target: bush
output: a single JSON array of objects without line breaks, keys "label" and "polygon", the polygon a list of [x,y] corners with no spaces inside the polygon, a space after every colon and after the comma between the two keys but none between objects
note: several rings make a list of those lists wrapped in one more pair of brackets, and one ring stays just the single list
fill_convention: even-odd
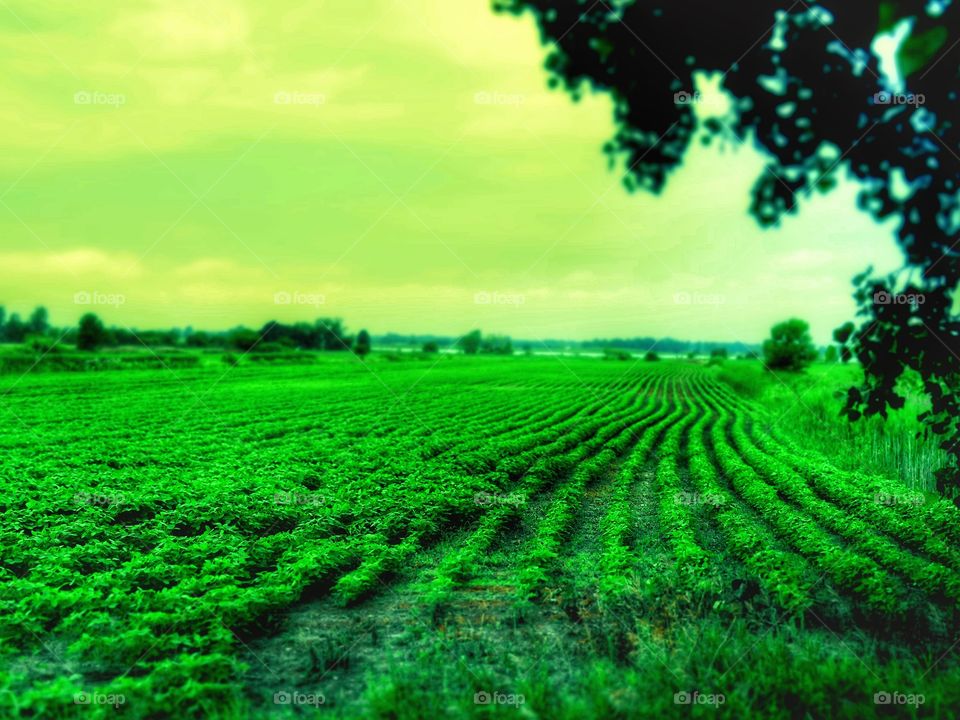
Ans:
[{"label": "bush", "polygon": [[659,361],[660,359],[659,355],[655,351],[651,350],[646,353],[644,357],[645,361]]},{"label": "bush", "polygon": [[55,339],[41,335],[33,335],[26,338],[26,344],[29,349],[34,352],[43,355],[56,352],[60,352],[60,347]]},{"label": "bush", "polygon": [[630,360],[633,356],[627,351],[622,349],[612,348],[608,348],[604,350],[604,360],[618,360],[623,361]]},{"label": "bush", "polygon": [[279,353],[290,354],[290,346],[286,344],[278,342],[262,342],[254,346],[257,353]]},{"label": "bush", "polygon": [[364,329],[359,332],[354,344],[353,350],[356,355],[362,358],[370,353],[372,345],[371,338],[367,330]]},{"label": "bush", "polygon": [[94,313],[86,313],[79,321],[78,331],[76,345],[78,350],[87,351],[95,351],[107,341],[107,332],[101,320]]},{"label": "bush", "polygon": [[764,360],[767,366],[773,369],[782,369],[799,371],[810,365],[818,356],[817,350],[812,341],[809,331],[809,323],[800,319],[792,318],[774,326],[771,330],[771,337],[763,343]]}]

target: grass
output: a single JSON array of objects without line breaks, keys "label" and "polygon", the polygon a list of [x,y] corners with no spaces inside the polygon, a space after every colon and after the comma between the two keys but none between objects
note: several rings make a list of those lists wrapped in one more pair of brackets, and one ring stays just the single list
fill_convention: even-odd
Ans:
[{"label": "grass", "polygon": [[816,363],[803,373],[769,371],[758,361],[738,360],[726,362],[714,369],[715,376],[738,394],[763,406],[769,414],[769,422],[802,438],[806,446],[828,457],[845,469],[883,475],[898,480],[916,491],[935,492],[934,473],[946,464],[946,454],[941,450],[938,439],[924,436],[924,428],[916,417],[929,408],[929,401],[921,396],[916,381],[902,380],[898,388],[907,399],[904,409],[892,412],[886,421],[879,417],[865,418],[853,423],[840,416],[848,388],[862,381],[862,372],[857,365]]}]

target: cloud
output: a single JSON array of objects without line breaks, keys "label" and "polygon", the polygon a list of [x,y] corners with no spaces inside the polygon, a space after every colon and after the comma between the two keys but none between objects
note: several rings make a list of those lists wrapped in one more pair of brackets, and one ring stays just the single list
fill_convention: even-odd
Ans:
[{"label": "cloud", "polygon": [[155,2],[150,10],[126,13],[117,20],[113,28],[115,34],[134,41],[146,56],[174,59],[213,55],[242,49],[249,37],[250,25],[247,10],[234,0],[164,0]]},{"label": "cloud", "polygon": [[138,258],[128,253],[110,253],[94,248],[76,248],[64,251],[25,251],[0,253],[0,264],[8,273],[18,275],[47,276],[54,275],[72,277],[92,277],[118,279],[141,277],[143,268]]},{"label": "cloud", "polygon": [[242,267],[231,259],[223,258],[201,258],[180,266],[173,271],[173,275],[180,278],[193,278],[210,279],[211,277],[226,276],[233,278],[240,276],[247,277],[262,275],[262,271],[256,268]]}]

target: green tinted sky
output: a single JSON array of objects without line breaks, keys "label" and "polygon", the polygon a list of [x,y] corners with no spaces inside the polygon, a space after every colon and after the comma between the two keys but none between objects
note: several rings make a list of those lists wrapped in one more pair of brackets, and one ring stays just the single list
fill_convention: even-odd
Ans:
[{"label": "green tinted sky", "polygon": [[[820,341],[853,312],[849,278],[867,264],[890,267],[899,259],[889,232],[855,211],[852,186],[813,200],[778,232],[761,232],[745,212],[761,159],[745,146],[693,151],[662,197],[626,194],[599,149],[612,132],[609,101],[601,95],[574,105],[565,94],[546,91],[541,49],[532,21],[492,15],[485,0],[386,0],[253,3],[229,0],[88,3],[8,0],[0,11],[3,73],[0,77],[0,262],[4,268],[1,302],[22,313],[43,302],[57,323],[71,323],[89,307],[74,303],[75,293],[124,296],[124,304],[93,307],[109,322],[148,327],[190,324],[207,328],[338,315],[353,329],[456,334],[475,326],[520,337],[666,336],[756,341],[773,321],[795,314],[809,319]],[[322,304],[275,304],[275,293],[301,293]]]}]

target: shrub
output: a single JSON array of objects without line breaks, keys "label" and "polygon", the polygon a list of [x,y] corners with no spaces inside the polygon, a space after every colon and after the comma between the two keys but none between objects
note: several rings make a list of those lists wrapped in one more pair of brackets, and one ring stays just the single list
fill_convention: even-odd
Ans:
[{"label": "shrub", "polygon": [[767,366],[774,369],[801,370],[808,366],[816,359],[818,354],[810,336],[808,323],[800,319],[792,318],[774,326],[771,330],[771,337],[763,343],[764,360]]}]

